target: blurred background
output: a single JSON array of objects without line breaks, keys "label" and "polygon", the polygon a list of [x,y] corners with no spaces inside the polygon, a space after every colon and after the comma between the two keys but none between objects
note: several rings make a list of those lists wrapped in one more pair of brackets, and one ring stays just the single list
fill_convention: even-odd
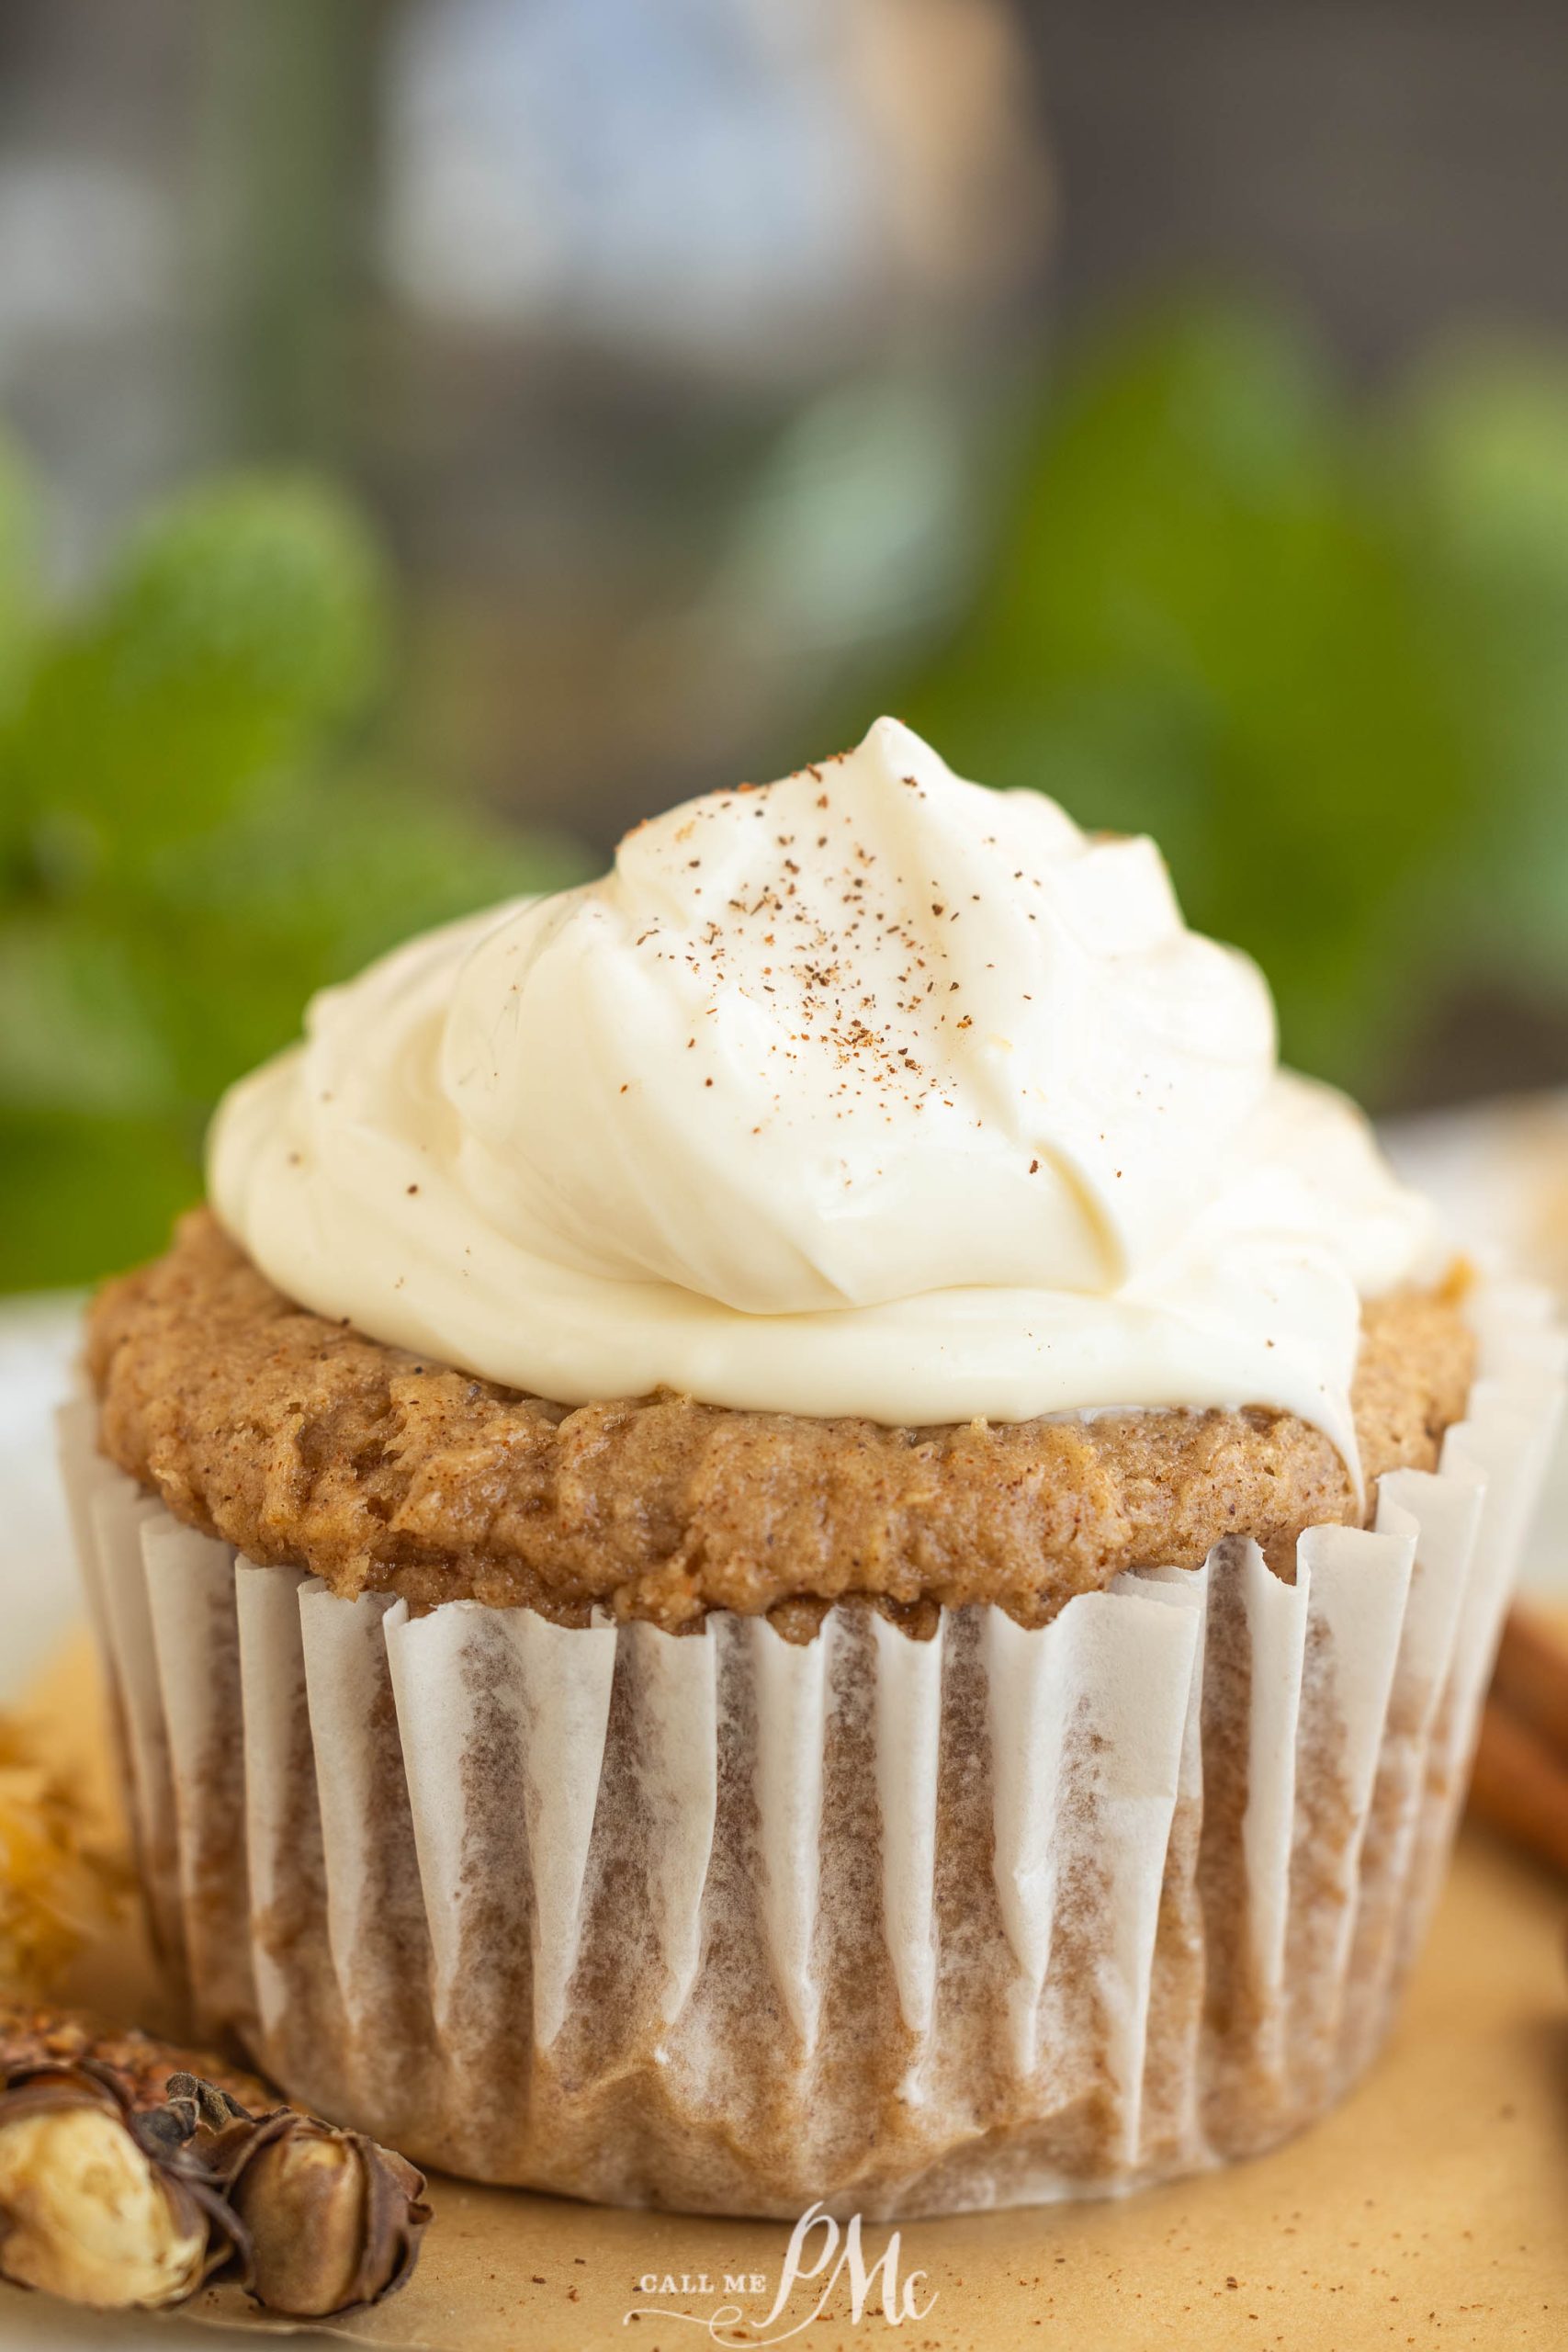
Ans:
[{"label": "blurred background", "polygon": [[160,1247],[170,1214],[197,1191],[202,1125],[222,1084],[294,1033],[305,995],[419,924],[594,869],[627,822],[681,796],[798,765],[895,708],[969,775],[1051,790],[1084,822],[1156,833],[1192,920],[1258,954],[1277,986],[1286,1052],[1393,1113],[1563,1081],[1568,1053],[1568,11],[1540,0],[0,0],[0,1291],[73,1283]]}]

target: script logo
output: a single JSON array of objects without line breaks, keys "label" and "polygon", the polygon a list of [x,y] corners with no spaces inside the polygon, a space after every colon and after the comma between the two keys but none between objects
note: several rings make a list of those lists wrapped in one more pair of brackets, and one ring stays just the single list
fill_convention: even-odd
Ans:
[{"label": "script logo", "polygon": [[[733,2346],[739,2336],[753,2347],[782,2344],[821,2317],[840,2279],[847,2281],[851,2324],[859,2325],[867,2315],[874,2290],[880,2287],[880,2309],[870,2313],[894,2327],[928,2317],[939,2297],[934,2290],[922,2302],[919,2292],[928,2274],[917,2268],[900,2278],[901,2235],[895,2230],[884,2252],[868,2266],[863,2247],[861,2217],[853,2215],[843,2227],[814,2203],[794,2225],[770,2310],[753,2318],[739,2301],[727,2300],[709,2313],[675,2310],[658,2303],[639,2304],[623,2315],[623,2324],[646,2319],[691,2324]],[[764,2273],[724,2274],[718,2289],[701,2272],[694,2278],[647,2273],[636,2282],[639,2295],[745,2295],[758,2299],[768,2290]],[[809,2308],[798,2311],[802,2290],[810,2300]],[[813,2236],[821,2232],[820,2247],[813,2249]]]}]

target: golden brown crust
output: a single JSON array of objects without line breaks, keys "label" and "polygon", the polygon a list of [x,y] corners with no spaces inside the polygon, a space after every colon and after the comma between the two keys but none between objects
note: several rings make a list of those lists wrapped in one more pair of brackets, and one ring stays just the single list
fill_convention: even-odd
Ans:
[{"label": "golden brown crust", "polygon": [[[674,1627],[716,1609],[773,1614],[784,1632],[808,1633],[827,1602],[865,1596],[921,1631],[934,1606],[994,1600],[1028,1623],[1137,1565],[1196,1566],[1222,1535],[1250,1534],[1283,1566],[1303,1525],[1357,1516],[1341,1457],[1323,1432],[1275,1410],[1155,1411],[916,1430],[711,1408],[669,1393],[571,1409],[469,1377],[306,1313],[277,1293],[204,1210],[186,1218],[167,1256],[107,1287],[90,1310],[89,1363],[101,1399],[104,1451],[191,1524],[223,1536],[254,1562],[302,1565],[344,1594],[393,1590],[417,1606],[465,1596],[581,1623],[593,1604]],[[1453,1288],[1370,1304],[1354,1398],[1368,1485],[1394,1466],[1433,1467],[1445,1428],[1461,1414],[1472,1371],[1473,1345]]]}]

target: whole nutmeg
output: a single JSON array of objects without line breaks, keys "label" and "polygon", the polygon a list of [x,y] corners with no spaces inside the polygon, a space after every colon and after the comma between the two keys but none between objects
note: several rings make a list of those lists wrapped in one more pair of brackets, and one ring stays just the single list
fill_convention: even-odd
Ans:
[{"label": "whole nutmeg", "polygon": [[[333,2127],[288,2108],[254,2119],[209,2098],[200,2105],[197,2143],[222,2184],[250,2248],[250,2291],[268,2309],[294,2318],[323,2318],[379,2301],[403,2285],[415,2265],[423,2231],[431,2219],[423,2176],[405,2159],[359,2133]],[[175,2106],[197,2093],[178,2076],[170,2085]]]},{"label": "whole nutmeg", "polygon": [[99,2309],[164,2308],[184,2301],[215,2271],[242,2255],[242,2234],[200,2166],[187,2156],[176,2135],[146,2126],[109,2071],[81,2067],[13,2071],[0,2092],[0,2278]]}]

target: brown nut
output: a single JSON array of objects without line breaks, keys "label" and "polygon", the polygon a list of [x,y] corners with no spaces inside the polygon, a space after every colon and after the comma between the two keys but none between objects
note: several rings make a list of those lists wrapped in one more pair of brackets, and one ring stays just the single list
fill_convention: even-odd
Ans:
[{"label": "brown nut", "polygon": [[0,2094],[0,2278],[96,2308],[165,2308],[186,2299],[216,2270],[241,2256],[242,2235],[199,2165],[187,2157],[176,2134],[142,2129],[125,2090],[107,2070],[84,2067],[24,2070],[11,2074]]},{"label": "brown nut", "polygon": [[286,2108],[256,2119],[223,2109],[178,2079],[170,2086],[176,2108],[195,2098],[200,2124],[196,2139],[221,2183],[248,2241],[251,2292],[267,2308],[295,2318],[321,2318],[378,2301],[399,2289],[412,2274],[432,2211],[423,2199],[425,2177],[403,2158],[355,2132],[340,2130]]}]

